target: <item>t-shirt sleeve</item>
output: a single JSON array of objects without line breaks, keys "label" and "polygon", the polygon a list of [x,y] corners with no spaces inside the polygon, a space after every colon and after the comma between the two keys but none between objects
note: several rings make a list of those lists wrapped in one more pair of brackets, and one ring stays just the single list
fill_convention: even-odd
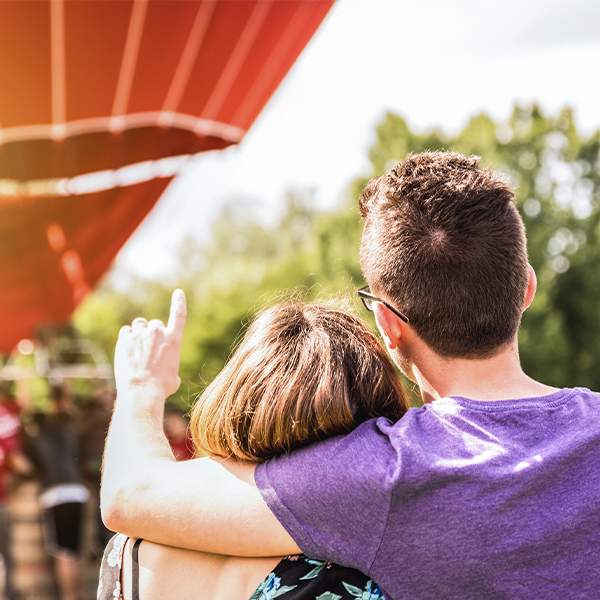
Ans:
[{"label": "t-shirt sleeve", "polygon": [[255,471],[255,480],[265,502],[305,554],[356,568],[368,574],[381,542],[390,507],[395,453],[387,437],[377,424],[390,424],[385,418],[365,422],[350,434],[326,440],[260,464]]}]

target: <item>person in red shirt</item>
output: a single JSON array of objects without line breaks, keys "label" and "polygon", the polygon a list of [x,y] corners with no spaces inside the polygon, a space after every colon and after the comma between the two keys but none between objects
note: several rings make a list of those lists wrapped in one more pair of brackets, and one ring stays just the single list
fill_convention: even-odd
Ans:
[{"label": "person in red shirt", "polygon": [[174,407],[166,407],[164,418],[164,431],[175,457],[179,461],[194,458],[194,447],[188,427],[188,422],[183,412]]},{"label": "person in red shirt", "polygon": [[10,393],[5,389],[0,389],[0,554],[4,563],[4,595],[7,600],[13,600],[16,596],[13,578],[13,571],[12,558],[10,550],[10,517],[7,505],[7,479],[9,471],[28,476],[32,471],[31,464],[21,452],[21,425],[19,417],[20,408]]}]

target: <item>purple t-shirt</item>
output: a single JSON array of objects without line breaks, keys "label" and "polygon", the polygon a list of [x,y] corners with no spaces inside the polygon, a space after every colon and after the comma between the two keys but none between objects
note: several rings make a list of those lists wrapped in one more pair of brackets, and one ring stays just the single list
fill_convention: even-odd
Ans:
[{"label": "purple t-shirt", "polygon": [[389,600],[447,600],[490,599],[541,600],[590,599],[600,597],[600,396],[585,389],[565,389],[545,397],[489,402],[447,397],[409,412],[395,425],[383,418],[368,421],[348,435],[327,440],[257,466],[255,479],[265,501],[305,554],[360,569],[377,581]]}]

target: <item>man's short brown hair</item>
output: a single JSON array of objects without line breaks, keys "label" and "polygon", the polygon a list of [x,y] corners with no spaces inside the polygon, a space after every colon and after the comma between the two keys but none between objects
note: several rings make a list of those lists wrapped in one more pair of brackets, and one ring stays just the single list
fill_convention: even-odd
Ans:
[{"label": "man's short brown hair", "polygon": [[374,293],[382,294],[410,319],[410,325],[432,350],[444,357],[485,358],[493,355],[502,347],[513,340],[520,323],[528,280],[526,240],[524,226],[516,208],[513,192],[506,182],[489,170],[479,168],[479,157],[467,157],[454,152],[428,152],[409,156],[389,173],[370,181],[359,198],[360,210],[364,225],[360,255],[363,272]]}]

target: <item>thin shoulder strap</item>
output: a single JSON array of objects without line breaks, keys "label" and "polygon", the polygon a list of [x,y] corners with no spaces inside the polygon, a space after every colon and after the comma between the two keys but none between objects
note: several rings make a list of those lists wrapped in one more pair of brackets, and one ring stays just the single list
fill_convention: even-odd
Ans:
[{"label": "thin shoulder strap", "polygon": [[140,600],[139,595],[139,561],[138,557],[139,551],[139,547],[143,539],[137,539],[134,543],[132,550],[132,600]]}]

